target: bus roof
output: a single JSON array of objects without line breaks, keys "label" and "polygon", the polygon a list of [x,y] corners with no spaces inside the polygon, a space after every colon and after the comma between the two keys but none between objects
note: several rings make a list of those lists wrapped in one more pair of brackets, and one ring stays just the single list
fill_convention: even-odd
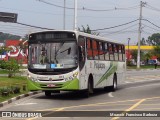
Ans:
[{"label": "bus roof", "polygon": [[78,31],[70,30],[46,30],[44,31],[40,31],[29,33],[32,34],[37,33],[50,32],[56,32],[54,31],[61,32],[73,32],[77,34],[77,35],[81,35],[87,37],[93,38],[98,40],[102,40],[108,42],[120,44],[124,44],[123,45],[125,44],[121,42],[119,42],[115,40],[100,36],[90,34]]}]

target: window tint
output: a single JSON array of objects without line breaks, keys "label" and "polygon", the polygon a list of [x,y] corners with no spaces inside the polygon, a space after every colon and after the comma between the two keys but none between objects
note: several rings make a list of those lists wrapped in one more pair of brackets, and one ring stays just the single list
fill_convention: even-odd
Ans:
[{"label": "window tint", "polygon": [[105,60],[109,60],[109,54],[108,43],[105,43]]},{"label": "window tint", "polygon": [[95,59],[96,60],[103,60],[110,61],[108,60],[115,61],[124,61],[125,59],[125,46],[123,45],[118,44],[114,43],[101,41],[90,38],[87,38],[87,42],[86,40],[87,46],[87,58],[91,60]]},{"label": "window tint", "polygon": [[113,48],[113,44],[109,43],[109,50],[110,60],[114,60],[114,53]]},{"label": "window tint", "polygon": [[91,40],[87,38],[87,58],[89,59],[93,59],[93,53],[91,47],[92,49],[92,41]]},{"label": "window tint", "polygon": [[99,46],[97,41],[93,40],[92,44],[93,46],[93,58],[97,60],[99,59],[99,57],[98,50]]},{"label": "window tint", "polygon": [[122,47],[120,44],[118,48],[120,49],[118,49],[119,51],[119,61],[122,61],[123,60]]},{"label": "window tint", "polygon": [[114,44],[114,55],[115,61],[118,61],[119,60],[118,51],[118,45]]},{"label": "window tint", "polygon": [[99,42],[99,56],[100,60],[104,60],[104,47],[102,46],[104,46],[102,42]]}]

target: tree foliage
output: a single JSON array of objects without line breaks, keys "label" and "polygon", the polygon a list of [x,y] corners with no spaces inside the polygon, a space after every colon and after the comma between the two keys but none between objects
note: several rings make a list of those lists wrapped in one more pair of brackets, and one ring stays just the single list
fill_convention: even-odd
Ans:
[{"label": "tree foliage", "polygon": [[152,34],[151,36],[149,36],[147,41],[149,45],[160,45],[160,33],[156,33]]},{"label": "tree foliage", "polygon": [[20,36],[16,35],[14,35],[7,33],[0,32],[0,41],[5,40],[16,40],[22,38]]},{"label": "tree foliage", "polygon": [[155,46],[152,52],[152,53],[155,57],[156,55],[159,60],[160,58],[160,46],[158,45],[156,46]]},{"label": "tree foliage", "polygon": [[79,27],[78,30],[78,31],[83,32],[94,35],[98,35],[97,36],[100,34],[96,32],[92,32],[88,24],[86,28],[83,26],[82,27],[82,31]]},{"label": "tree foliage", "polygon": [[7,61],[3,61],[3,59],[0,63],[0,67],[6,69],[8,72],[8,76],[9,78],[14,76],[16,72],[18,72],[20,68],[20,66],[16,60],[12,58]]}]

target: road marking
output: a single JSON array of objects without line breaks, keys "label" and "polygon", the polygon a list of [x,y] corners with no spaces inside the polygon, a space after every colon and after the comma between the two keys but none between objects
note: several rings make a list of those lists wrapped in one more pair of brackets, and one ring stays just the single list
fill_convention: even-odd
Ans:
[{"label": "road marking", "polygon": [[111,92],[109,93],[108,94],[109,97],[115,97],[111,94],[113,93]]},{"label": "road marking", "polygon": [[15,106],[24,105],[29,105],[38,104],[36,103],[15,103]]},{"label": "road marking", "polygon": [[154,85],[157,86],[158,85],[159,87],[160,83],[159,84],[155,83],[157,84],[152,84],[139,86],[133,87],[124,88],[124,89],[128,89],[141,87],[150,86]]},{"label": "road marking", "polygon": [[[110,102],[99,103],[87,104],[74,106],[62,107],[60,108],[67,109],[79,107],[94,106],[100,105],[109,104],[119,103],[128,102],[132,102],[142,100],[140,99],[136,99],[132,100],[126,100],[122,101]],[[49,108],[51,109],[47,109],[37,110],[40,111],[50,111],[60,109],[58,108]],[[160,98],[160,97],[159,96],[159,98]]]},{"label": "road marking", "polygon": [[[123,113],[125,113],[132,110],[138,106],[147,99],[141,99],[141,100],[129,108],[124,111]],[[115,117],[113,118],[111,119],[113,120],[117,120],[121,117]]]},{"label": "road marking", "polygon": [[[61,109],[66,109],[80,107],[93,106],[101,105],[110,104],[118,103],[131,102],[138,101],[142,99],[134,99],[132,100],[126,100],[122,101],[108,102],[98,103],[88,104],[73,106],[63,107],[55,108],[51,108],[47,109],[37,110],[38,111],[50,111],[57,110],[63,108]],[[146,98],[143,99],[149,100],[156,99],[160,99],[160,96],[156,97]]]}]

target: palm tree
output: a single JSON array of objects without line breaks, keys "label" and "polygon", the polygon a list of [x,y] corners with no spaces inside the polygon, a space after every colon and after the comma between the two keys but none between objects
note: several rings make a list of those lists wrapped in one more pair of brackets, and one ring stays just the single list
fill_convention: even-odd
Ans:
[{"label": "palm tree", "polygon": [[95,35],[97,35],[98,37],[99,33],[93,32],[91,30],[88,24],[86,28],[82,25],[82,31],[79,27],[78,30],[78,31],[90,34]]}]

